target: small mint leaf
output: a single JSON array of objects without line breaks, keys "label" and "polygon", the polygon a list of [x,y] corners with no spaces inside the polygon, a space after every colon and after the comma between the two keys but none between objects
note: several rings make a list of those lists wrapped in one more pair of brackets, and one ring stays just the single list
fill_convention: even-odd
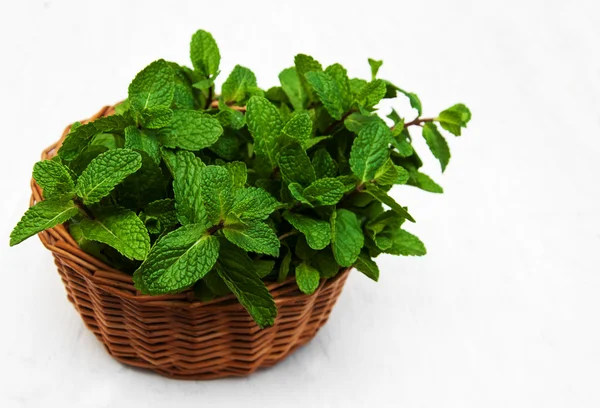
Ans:
[{"label": "small mint leaf", "polygon": [[75,204],[71,199],[63,198],[58,198],[54,199],[50,199],[38,202],[32,207],[28,209],[11,233],[10,238],[10,246],[16,245],[28,238],[38,233],[47,229],[63,223],[75,216],[79,211]]},{"label": "small mint leaf", "polygon": [[332,249],[336,261],[340,266],[347,267],[352,266],[358,257],[364,244],[364,237],[359,220],[354,212],[344,209],[338,209],[332,213],[331,221],[332,241]]},{"label": "small mint leaf", "polygon": [[307,102],[307,96],[301,81],[298,75],[295,67],[284,69],[279,75],[279,79],[283,90],[287,96],[295,111],[304,109]]},{"label": "small mint leaf", "polygon": [[435,124],[431,122],[427,122],[423,127],[422,133],[432,153],[439,161],[441,165],[442,173],[446,168],[450,159],[450,151],[447,143],[445,139],[438,130]]},{"label": "small mint leaf", "polygon": [[414,218],[401,206],[391,197],[383,190],[376,186],[371,184],[367,188],[365,191],[379,201],[389,207],[395,212],[405,218],[413,222],[415,222]]},{"label": "small mint leaf", "polygon": [[316,219],[306,216],[289,212],[285,212],[283,216],[292,226],[305,235],[308,245],[313,249],[320,250],[326,247],[331,241],[331,225],[326,221]]},{"label": "small mint leaf", "polygon": [[376,282],[378,281],[380,272],[377,265],[371,258],[366,250],[362,250],[353,266],[358,270],[371,279]]},{"label": "small mint leaf", "polygon": [[257,82],[256,77],[253,72],[249,69],[240,65],[236,65],[227,79],[222,86],[221,97],[226,104],[230,104],[234,103],[239,104],[243,104],[249,96],[257,87]]},{"label": "small mint leaf", "polygon": [[324,72],[317,71],[313,72],[309,72],[305,74],[306,79],[318,96],[318,97],[329,114],[336,120],[340,120],[344,113],[344,109],[341,92],[336,81],[335,81],[328,75]]},{"label": "small mint leaf", "polygon": [[282,179],[288,183],[298,183],[303,186],[307,186],[314,181],[316,178],[315,172],[311,162],[301,145],[297,143],[293,143],[283,148],[279,154],[278,163],[281,173]]},{"label": "small mint leaf", "polygon": [[169,108],[173,100],[174,90],[174,76],[173,71],[169,65],[165,60],[161,59],[153,62],[136,75],[136,76],[129,86],[128,94],[128,100],[131,107],[135,112],[140,112],[157,107]]},{"label": "small mint leaf", "polygon": [[469,109],[463,104],[456,104],[440,113],[437,119],[442,127],[443,128],[456,136],[461,136],[461,129],[466,127],[471,118],[471,113]]},{"label": "small mint leaf", "polygon": [[319,271],[305,262],[303,262],[295,268],[296,277],[296,281],[298,286],[301,291],[307,295],[313,294],[318,287],[320,280],[320,276]]},{"label": "small mint leaf", "polygon": [[160,146],[154,135],[151,133],[141,130],[134,126],[129,126],[124,130],[125,138],[125,142],[124,147],[128,149],[143,151],[157,164],[159,164],[161,159],[160,152]]},{"label": "small mint leaf", "polygon": [[371,70],[372,80],[375,80],[378,72],[384,61],[380,60],[376,60],[369,58],[368,57],[368,62],[370,66]]},{"label": "small mint leaf", "polygon": [[59,162],[54,160],[44,160],[34,164],[33,177],[37,183],[42,189],[45,198],[51,198],[74,194],[74,182],[72,177],[68,168],[63,165]]},{"label": "small mint leaf", "polygon": [[218,73],[221,56],[216,42],[210,33],[203,30],[198,30],[192,37],[190,47],[190,59],[196,71],[200,74],[206,77],[214,76]]},{"label": "small mint leaf", "polygon": [[381,121],[374,121],[363,126],[353,143],[349,161],[353,173],[363,181],[367,181],[373,179],[378,169],[385,163],[389,156],[389,149],[388,145],[391,139],[391,134],[389,128]]},{"label": "small mint leaf", "polygon": [[223,230],[225,237],[232,243],[247,251],[255,252],[278,257],[280,243],[274,231],[266,224],[260,221],[248,221],[248,223],[236,222],[226,225]]},{"label": "small mint leaf", "polygon": [[199,111],[182,109],[180,110],[175,110],[170,124],[159,131],[159,140],[163,146],[170,148],[179,148],[187,150],[197,151],[210,146],[216,142],[223,132],[223,129],[218,120]]},{"label": "small mint leaf", "polygon": [[248,188],[240,189],[235,193],[235,197],[231,213],[235,215],[242,221],[259,220],[265,220],[273,211],[279,207],[280,203],[272,196],[263,189],[255,187],[250,187]]}]

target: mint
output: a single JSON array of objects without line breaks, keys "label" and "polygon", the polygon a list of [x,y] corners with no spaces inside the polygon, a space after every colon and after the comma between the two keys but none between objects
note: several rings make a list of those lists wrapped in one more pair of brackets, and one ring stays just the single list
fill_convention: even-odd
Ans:
[{"label": "mint", "polygon": [[[402,228],[407,221],[415,222],[405,205],[411,205],[410,195],[397,202],[405,185],[440,194],[444,189],[424,172],[420,146],[412,140],[420,133],[444,172],[451,158],[447,135],[460,136],[472,118],[466,105],[458,103],[433,116],[425,116],[420,98],[381,77],[382,60],[369,59],[367,78],[351,78],[343,65],[333,62],[325,66],[307,54],[297,54],[278,75],[279,84],[262,90],[252,69],[230,62],[233,69],[219,81],[221,54],[212,34],[198,29],[190,41],[190,66],[158,59],[141,70],[130,83],[125,100],[114,107],[114,114],[73,124],[53,159],[35,163],[32,176],[42,193],[41,200],[28,210],[10,235],[11,246],[47,229],[63,224],[81,250],[116,269],[133,274],[134,285],[143,295],[160,295],[184,292],[202,302],[233,293],[260,327],[273,325],[278,311],[266,285],[295,277],[299,291],[312,295],[322,282],[352,266],[376,282],[381,274],[375,259],[381,254],[419,256],[427,254],[423,241]],[[387,105],[407,96],[412,108],[406,112]]]}]

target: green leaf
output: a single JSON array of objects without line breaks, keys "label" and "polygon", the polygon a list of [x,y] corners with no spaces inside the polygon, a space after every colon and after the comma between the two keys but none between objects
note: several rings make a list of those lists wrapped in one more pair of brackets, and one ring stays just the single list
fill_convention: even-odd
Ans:
[{"label": "green leaf", "polygon": [[385,163],[389,156],[389,149],[388,145],[391,138],[390,129],[381,121],[376,121],[363,126],[353,143],[350,155],[350,165],[353,173],[363,181],[367,181],[373,179],[378,169]]},{"label": "green leaf", "polygon": [[305,111],[301,112],[295,113],[285,125],[283,128],[282,133],[297,141],[302,144],[306,141],[311,138],[313,124],[309,114]]},{"label": "green leaf", "polygon": [[144,152],[140,152],[142,159],[142,165],[139,170],[125,178],[122,183],[117,186],[115,190],[118,204],[137,211],[140,208],[151,202],[159,199],[165,196],[168,180],[163,173],[161,168],[149,155]]},{"label": "green leaf", "polygon": [[172,148],[178,148],[195,151],[208,147],[215,143],[224,131],[218,120],[199,111],[191,110],[181,109],[173,111],[173,117],[171,122],[168,126],[161,129],[159,133],[159,140],[165,147]]},{"label": "green leaf", "polygon": [[150,238],[147,230],[144,224],[134,212],[123,208],[115,207],[106,207],[94,212],[95,219],[83,219],[80,223],[81,229],[83,234],[86,239],[103,243],[113,247],[128,259],[144,260],[148,254],[150,247]]},{"label": "green leaf", "polygon": [[269,158],[271,164],[275,163],[275,153],[273,149],[276,139],[280,134],[283,128],[283,121],[276,107],[264,97],[252,96],[248,102],[246,108],[246,120],[248,125],[248,129],[255,142],[255,149],[258,155],[262,155]]},{"label": "green leaf", "polygon": [[330,248],[328,247],[323,250],[318,251],[311,260],[311,264],[312,264],[320,271],[321,278],[328,279],[334,277],[339,272],[340,268],[336,261]]},{"label": "green leaf", "polygon": [[399,230],[395,231],[393,239],[392,246],[384,252],[395,255],[412,256],[422,256],[426,254],[426,250],[424,245],[419,238],[404,230]]},{"label": "green leaf", "polygon": [[375,174],[374,179],[377,184],[386,185],[392,185],[396,180],[398,176],[398,173],[395,166],[393,161],[389,158],[384,164],[384,165],[379,168]]},{"label": "green leaf", "polygon": [[309,72],[305,74],[306,79],[318,96],[323,105],[330,115],[336,120],[340,120],[344,112],[344,110],[341,92],[336,81],[324,72],[317,71],[313,72]]},{"label": "green leaf", "polygon": [[326,247],[331,241],[331,225],[326,221],[316,219],[287,211],[282,215],[292,226],[305,235],[307,243],[312,249],[320,250]]},{"label": "green leaf", "polygon": [[307,97],[295,67],[284,69],[279,75],[279,79],[283,89],[294,109],[295,110],[302,110],[306,105]]},{"label": "green leaf", "polygon": [[362,250],[356,261],[353,266],[358,270],[374,281],[377,282],[379,278],[379,273],[380,275],[379,269],[377,265],[371,258],[366,250]]},{"label": "green leaf", "polygon": [[286,279],[288,275],[290,270],[290,266],[292,258],[292,252],[287,245],[283,244],[283,246],[285,253],[281,260],[277,281],[281,283]]},{"label": "green leaf", "polygon": [[63,223],[75,216],[79,211],[72,200],[64,198],[50,199],[38,202],[32,207],[28,209],[11,233],[10,238],[10,246],[16,245],[28,238],[38,233],[47,229]]},{"label": "green leaf", "polygon": [[336,262],[341,266],[345,267],[352,266],[358,257],[364,244],[364,238],[360,223],[356,215],[351,211],[344,209],[337,209],[332,215],[331,219],[332,241],[332,249]]},{"label": "green leaf", "polygon": [[279,156],[278,163],[283,180],[289,183],[295,182],[300,184],[303,186],[307,186],[314,181],[316,178],[315,172],[311,162],[301,145],[297,143],[293,143],[281,149]]},{"label": "green leaf", "polygon": [[158,106],[144,110],[141,114],[141,122],[145,128],[150,129],[159,129],[164,127],[168,125],[171,121],[173,116],[173,112],[170,108],[162,106]]},{"label": "green leaf", "polygon": [[[217,266],[208,273],[198,283],[201,285],[203,282],[213,295],[218,296],[223,296],[232,292],[220,276],[217,271]],[[212,300],[212,297],[208,298]]]},{"label": "green leaf", "polygon": [[345,186],[338,180],[334,178],[323,178],[313,182],[303,191],[302,195],[311,202],[321,206],[336,205],[343,196],[346,191]]},{"label": "green leaf", "polygon": [[273,270],[275,265],[275,261],[273,260],[255,260],[254,263],[256,273],[258,277],[262,279],[268,276]]},{"label": "green leaf", "polygon": [[443,188],[440,186],[427,175],[419,172],[415,172],[414,174],[411,174],[407,184],[417,187],[425,191],[436,193],[443,193]]},{"label": "green leaf", "polygon": [[471,118],[471,113],[469,109],[463,104],[456,104],[440,113],[437,119],[442,127],[443,128],[453,134],[457,136],[461,136],[461,128],[466,127]]},{"label": "green leaf", "polygon": [[131,107],[134,111],[139,112],[157,107],[169,108],[173,100],[174,92],[174,76],[173,71],[169,65],[165,60],[161,59],[153,62],[136,75],[136,76],[129,86],[128,95],[128,100]]},{"label": "green leaf", "polygon": [[435,124],[430,122],[424,124],[423,128],[422,133],[430,149],[433,154],[439,161],[441,165],[442,173],[447,166],[450,159],[450,151],[447,143],[445,139],[438,130]]},{"label": "green leaf", "polygon": [[303,54],[297,54],[294,59],[295,64],[295,68],[300,82],[302,86],[307,97],[308,101],[314,101],[313,91],[311,86],[309,85],[305,74],[309,72],[316,71],[323,71],[322,67],[320,63],[310,56]]},{"label": "green leaf", "polygon": [[[219,121],[222,126],[227,126],[235,130],[238,130],[242,128],[246,125],[246,118],[243,113],[228,106],[221,101],[219,101],[219,113],[214,117]],[[221,138],[216,143],[223,139]],[[226,132],[224,136],[228,134]]]},{"label": "green leaf", "polygon": [[208,273],[213,267],[219,255],[219,242],[216,237],[206,234],[205,226],[197,224],[190,224],[179,228],[163,236],[151,249],[146,259],[133,275],[134,284],[142,293],[154,295],[176,293],[188,288]]},{"label": "green leaf", "polygon": [[373,80],[375,80],[378,72],[384,61],[380,60],[376,60],[369,58],[368,57],[368,62],[371,68],[372,81]]},{"label": "green leaf", "polygon": [[143,151],[157,164],[159,164],[161,159],[160,152],[160,146],[154,135],[143,131],[134,126],[125,127],[125,143],[124,147],[128,149]]},{"label": "green leaf", "polygon": [[386,91],[386,86],[384,80],[376,79],[366,84],[360,91],[356,97],[357,102],[366,108],[371,108],[378,104],[385,95]]},{"label": "green leaf", "polygon": [[235,215],[242,221],[259,220],[265,220],[273,211],[279,207],[280,203],[272,196],[263,189],[255,187],[248,187],[250,188],[241,189],[236,192],[233,206],[231,209],[231,213]]},{"label": "green leaf", "polygon": [[207,78],[215,75],[218,73],[221,56],[217,45],[211,34],[203,30],[198,30],[192,37],[190,48],[190,59],[196,71]]},{"label": "green leaf", "polygon": [[173,199],[167,198],[154,201],[145,206],[143,211],[140,215],[140,218],[144,223],[151,234],[162,234],[178,224],[177,214],[175,206],[175,200]]},{"label": "green leaf", "polygon": [[413,222],[415,222],[414,218],[401,206],[391,197],[383,190],[375,185],[369,185],[365,191],[379,201],[389,207],[395,212],[405,218]]},{"label": "green leaf", "polygon": [[92,204],[97,202],[108,194],[121,182],[128,176],[138,170],[142,164],[142,158],[140,154],[128,149],[117,149],[107,151],[94,158],[80,176],[77,181],[75,190],[78,196],[82,199],[84,204]]},{"label": "green leaf", "polygon": [[389,85],[394,89],[403,94],[409,99],[410,104],[413,109],[417,110],[419,118],[422,114],[422,106],[421,102],[419,98],[416,94],[403,90],[388,82],[388,86]]},{"label": "green leaf", "polygon": [[229,104],[234,103],[242,103],[248,98],[248,93],[257,88],[257,82],[256,77],[253,72],[249,69],[240,65],[236,65],[227,79],[222,86],[221,96],[225,103]]},{"label": "green leaf", "polygon": [[312,159],[312,163],[317,179],[329,177],[335,177],[337,174],[337,165],[325,148],[319,148],[314,154]]},{"label": "green leaf", "polygon": [[347,129],[352,132],[358,134],[363,127],[367,124],[374,122],[378,122],[382,119],[375,115],[364,115],[356,112],[351,114],[345,119],[344,124]]},{"label": "green leaf", "polygon": [[320,276],[319,271],[311,266],[305,262],[303,262],[295,268],[296,277],[296,281],[298,286],[301,291],[307,295],[313,294],[318,287],[320,280]]},{"label": "green leaf", "polygon": [[263,222],[257,221],[249,221],[248,223],[238,222],[228,224],[224,227],[223,232],[226,238],[231,242],[244,250],[278,257],[280,243],[274,231],[268,225]]},{"label": "green leaf", "polygon": [[225,220],[233,204],[233,180],[231,174],[225,167],[217,166],[207,166],[202,169],[199,179],[200,189],[200,195],[206,209],[208,225],[216,225]]},{"label": "green leaf", "polygon": [[216,269],[219,275],[259,326],[263,328],[273,325],[277,313],[277,309],[274,300],[266,287],[254,270],[253,264],[243,251],[235,251],[228,247],[226,251],[222,250],[220,258]]},{"label": "green leaf", "polygon": [[54,160],[44,160],[34,164],[33,177],[39,186],[42,188],[44,197],[49,198],[58,197],[64,195],[74,195],[74,182],[68,168],[63,165],[59,162]]},{"label": "green leaf", "polygon": [[353,95],[350,87],[350,83],[348,78],[346,69],[341,65],[336,63],[329,66],[325,69],[325,73],[336,83],[339,90],[342,102],[342,108],[344,112],[348,111],[352,105],[353,99]]},{"label": "green leaf", "polygon": [[184,151],[180,151],[172,155],[172,159],[165,160],[172,160],[171,166],[171,170],[173,177],[173,187],[177,216],[181,224],[198,224],[205,225],[207,221],[207,214],[201,198],[201,187],[200,174],[205,166],[203,162],[192,153]]},{"label": "green leaf", "polygon": [[295,182],[288,184],[288,188],[293,198],[294,198],[302,203],[312,207],[312,203],[307,199],[306,199],[303,194],[304,188],[298,183],[293,183]]},{"label": "green leaf", "polygon": [[241,189],[245,187],[247,180],[247,168],[245,163],[238,161],[232,161],[224,164],[225,168],[230,172],[232,179],[232,186],[234,190]]}]

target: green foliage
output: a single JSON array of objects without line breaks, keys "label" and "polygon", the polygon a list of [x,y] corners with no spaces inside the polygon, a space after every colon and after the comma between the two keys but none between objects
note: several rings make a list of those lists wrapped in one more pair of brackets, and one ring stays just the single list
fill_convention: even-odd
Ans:
[{"label": "green foliage", "polygon": [[[74,239],[83,250],[116,268],[132,273],[136,288],[144,295],[161,295],[193,290],[200,302],[233,293],[260,327],[273,325],[278,311],[265,283],[295,278],[301,292],[311,295],[322,280],[332,278],[342,270],[352,266],[376,282],[381,274],[374,258],[382,253],[416,257],[427,253],[424,244],[417,237],[403,229],[405,221],[415,221],[406,208],[395,201],[395,185],[406,185],[438,194],[444,190],[420,169],[424,166],[412,143],[412,129],[418,129],[445,171],[451,155],[444,132],[459,136],[472,117],[466,105],[455,104],[435,117],[423,117],[419,96],[378,77],[382,61],[369,59],[371,74],[369,79],[350,78],[344,66],[334,63],[325,68],[309,55],[297,54],[292,65],[279,73],[279,85],[263,91],[251,70],[237,64],[223,82],[219,96],[214,89],[221,58],[217,43],[209,33],[199,30],[193,35],[190,45],[191,68],[161,59],[148,64],[130,83],[126,100],[115,107],[115,114],[81,124],[73,124],[55,158],[34,165],[33,177],[43,192],[43,199],[28,210],[10,235],[12,246],[44,230],[65,223]],[[382,98],[407,97],[417,117],[406,117],[395,110],[386,115],[376,111]]]}]

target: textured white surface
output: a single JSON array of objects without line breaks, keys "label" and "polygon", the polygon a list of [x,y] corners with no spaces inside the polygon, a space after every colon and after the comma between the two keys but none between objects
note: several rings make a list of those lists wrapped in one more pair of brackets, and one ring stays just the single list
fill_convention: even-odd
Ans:
[{"label": "textured white surface", "polygon": [[[597,1],[521,1],[307,2],[175,2],[168,8],[160,1],[47,1],[0,2],[0,105],[3,152],[0,162],[3,193],[0,241],[2,293],[0,297],[0,407],[116,407],[193,406],[436,407],[600,407],[600,214],[599,154],[600,150],[600,8]],[[368,76],[367,56],[385,60],[381,75],[420,95],[427,115],[463,100],[473,111],[473,120],[462,138],[450,140],[453,157],[444,177],[426,151],[427,169],[447,190],[441,197],[406,188],[395,191],[419,222],[410,229],[426,242],[430,254],[423,259],[383,257],[381,281],[377,284],[354,272],[329,322],[314,341],[278,366],[247,378],[207,382],[178,382],[124,367],[110,359],[67,301],[50,255],[35,238],[9,250],[8,234],[28,205],[30,172],[42,149],[56,140],[67,123],[92,115],[103,105],[122,99],[134,74],[159,56],[186,63],[189,37],[198,27],[211,31],[221,47],[223,80],[236,62],[252,68],[263,88],[276,84],[278,71],[292,63],[295,52],[309,53],[326,64],[339,61],[354,75]],[[408,115],[408,103],[397,101]]]}]

